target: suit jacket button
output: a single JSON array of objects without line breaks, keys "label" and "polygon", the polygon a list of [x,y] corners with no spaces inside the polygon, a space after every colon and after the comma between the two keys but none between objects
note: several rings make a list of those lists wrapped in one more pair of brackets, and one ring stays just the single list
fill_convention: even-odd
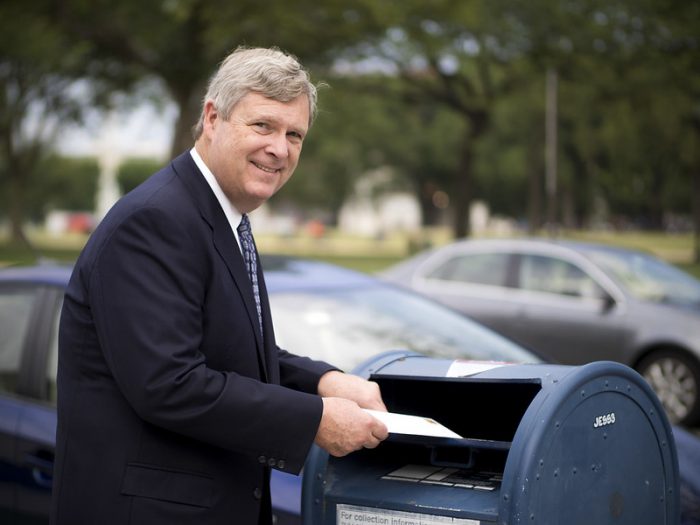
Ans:
[{"label": "suit jacket button", "polygon": [[273,467],[277,464],[276,460],[273,458],[269,458],[268,462],[268,466]]},{"label": "suit jacket button", "polygon": [[262,496],[262,492],[260,488],[255,488],[253,492],[253,496],[256,500],[260,500]]},{"label": "suit jacket button", "polygon": [[277,468],[281,470],[285,468],[285,461],[282,459],[281,459],[277,461]]},{"label": "suit jacket button", "polygon": [[259,463],[264,465],[267,461],[267,458],[263,455],[262,455],[258,457],[258,459]]}]

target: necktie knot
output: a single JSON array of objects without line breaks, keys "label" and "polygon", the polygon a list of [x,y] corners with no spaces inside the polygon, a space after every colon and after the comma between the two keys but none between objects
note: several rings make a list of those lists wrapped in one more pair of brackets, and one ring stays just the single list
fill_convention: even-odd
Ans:
[{"label": "necktie knot", "polygon": [[249,219],[247,214],[243,214],[241,220],[237,229],[240,235],[244,235],[251,236],[251,228]]}]

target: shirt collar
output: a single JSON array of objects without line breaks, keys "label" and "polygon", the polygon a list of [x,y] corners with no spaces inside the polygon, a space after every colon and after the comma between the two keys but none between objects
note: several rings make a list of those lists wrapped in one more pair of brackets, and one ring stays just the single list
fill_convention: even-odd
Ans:
[{"label": "shirt collar", "polygon": [[206,165],[201,157],[194,147],[189,151],[195,163],[211,188],[225,215],[235,236],[236,240],[240,248],[240,242],[237,229],[242,217],[242,215],[233,205],[224,193],[215,177],[211,171]]}]

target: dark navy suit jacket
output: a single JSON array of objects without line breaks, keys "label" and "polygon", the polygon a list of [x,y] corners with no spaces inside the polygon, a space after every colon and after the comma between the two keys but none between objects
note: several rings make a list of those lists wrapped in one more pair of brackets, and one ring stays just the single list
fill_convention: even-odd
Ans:
[{"label": "dark navy suit jacket", "polygon": [[319,377],[333,367],[285,352],[276,346],[263,275],[259,274],[265,339],[260,336],[252,289],[238,245],[220,205],[188,152],[120,200],[96,229],[79,258],[66,293],[60,325],[59,346],[57,451],[52,520],[55,525],[164,524],[255,524],[264,508],[270,467],[293,473],[299,472],[314,438],[322,413],[322,400],[316,394]]}]

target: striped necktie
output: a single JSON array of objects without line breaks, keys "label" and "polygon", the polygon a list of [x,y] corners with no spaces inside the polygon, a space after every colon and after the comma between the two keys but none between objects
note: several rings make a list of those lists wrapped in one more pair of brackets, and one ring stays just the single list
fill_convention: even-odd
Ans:
[{"label": "striped necktie", "polygon": [[260,333],[263,334],[262,321],[262,314],[259,290],[257,268],[257,259],[255,250],[255,246],[252,234],[250,223],[247,214],[243,214],[241,221],[237,229],[244,259],[248,274],[253,288],[254,296],[258,317],[260,329]]}]

